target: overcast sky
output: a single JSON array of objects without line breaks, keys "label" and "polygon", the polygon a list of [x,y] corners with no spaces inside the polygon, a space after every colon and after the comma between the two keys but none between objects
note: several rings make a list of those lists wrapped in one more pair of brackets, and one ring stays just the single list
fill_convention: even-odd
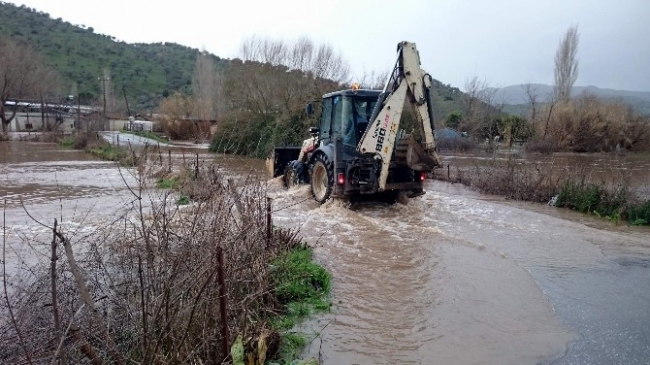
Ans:
[{"label": "overcast sky", "polygon": [[568,27],[578,24],[580,35],[578,54],[580,62],[577,86],[593,85],[605,88],[650,91],[650,0],[437,0],[433,1],[419,0],[346,0],[313,1],[305,0],[242,0],[232,1],[210,0],[159,1],[129,0],[13,0],[14,4],[27,6],[49,13],[51,17],[94,28],[95,32],[114,36],[127,42],[173,42],[205,50],[225,58],[237,58],[242,39],[256,35],[291,41],[305,35],[318,43],[328,43],[345,57],[355,74],[373,71],[380,72],[390,69],[395,58],[395,46],[402,39],[417,42],[423,66],[434,78],[462,89],[469,78],[476,76],[498,87],[529,82],[553,84],[553,57],[559,41]]}]

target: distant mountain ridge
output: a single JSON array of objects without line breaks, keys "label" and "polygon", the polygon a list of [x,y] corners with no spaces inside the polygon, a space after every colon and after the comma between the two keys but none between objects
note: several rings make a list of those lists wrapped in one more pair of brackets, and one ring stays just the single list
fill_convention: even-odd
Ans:
[{"label": "distant mountain ridge", "polygon": [[[621,90],[602,88],[591,86],[576,86],[572,88],[572,97],[588,94],[593,95],[599,98],[612,101],[620,101],[629,105],[638,113],[647,115],[650,114],[650,92]],[[496,90],[495,97],[496,104],[519,105],[530,103],[523,84],[518,85],[513,85],[501,88],[491,88],[491,90]],[[546,102],[553,91],[553,86],[542,84],[530,84],[537,95],[537,102]]]}]

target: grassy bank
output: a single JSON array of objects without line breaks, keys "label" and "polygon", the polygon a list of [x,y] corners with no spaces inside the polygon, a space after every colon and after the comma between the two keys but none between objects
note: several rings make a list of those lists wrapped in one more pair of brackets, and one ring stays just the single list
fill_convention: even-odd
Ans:
[{"label": "grassy bank", "polygon": [[297,358],[303,350],[306,344],[306,339],[304,335],[291,332],[293,328],[311,314],[330,310],[331,304],[329,300],[330,282],[330,274],[321,266],[312,260],[312,250],[308,247],[302,246],[280,256],[274,260],[272,264],[274,268],[272,279],[276,298],[283,305],[283,312],[274,318],[271,323],[273,329],[281,333],[282,339],[278,355],[281,362],[289,364],[292,360]]},{"label": "grassy bank", "polygon": [[122,166],[134,166],[136,163],[134,154],[125,147],[113,145],[103,139],[95,133],[86,133],[81,132],[68,136],[67,136],[58,140],[59,145],[64,148],[68,148],[82,150],[104,160],[117,162]]},{"label": "grassy bank", "polygon": [[626,221],[632,225],[650,225],[650,200],[644,201],[646,202],[631,198],[631,195],[626,186],[619,186],[611,188],[605,186],[592,183],[588,183],[583,180],[567,179],[560,188],[554,205],[560,207],[571,209],[586,213],[604,217],[617,223],[621,221]]},{"label": "grassy bank", "polygon": [[91,154],[104,160],[112,161],[120,163],[120,165],[125,166],[133,166],[134,164],[132,155],[125,147],[115,146],[108,144],[106,144],[101,147],[89,148],[84,149]]},{"label": "grassy bank", "polygon": [[500,195],[509,199],[545,203],[552,202],[553,205],[603,217],[615,222],[626,222],[632,225],[650,225],[650,200],[639,196],[631,189],[627,180],[622,172],[612,174],[612,182],[593,178],[591,169],[583,166],[576,166],[558,171],[552,164],[536,161],[531,162],[510,157],[504,160],[500,159],[482,160],[470,166],[451,166],[437,171],[434,175],[435,179],[463,184],[486,194]]}]

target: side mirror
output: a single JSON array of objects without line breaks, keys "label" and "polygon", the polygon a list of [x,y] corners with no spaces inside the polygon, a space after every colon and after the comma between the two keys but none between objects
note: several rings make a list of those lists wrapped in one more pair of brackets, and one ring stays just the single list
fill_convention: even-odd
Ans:
[{"label": "side mirror", "polygon": [[305,107],[305,111],[308,116],[310,116],[314,114],[314,108],[312,103],[307,103]]},{"label": "side mirror", "polygon": [[309,129],[309,133],[312,135],[317,135],[319,132],[319,128],[315,127],[310,127]]}]

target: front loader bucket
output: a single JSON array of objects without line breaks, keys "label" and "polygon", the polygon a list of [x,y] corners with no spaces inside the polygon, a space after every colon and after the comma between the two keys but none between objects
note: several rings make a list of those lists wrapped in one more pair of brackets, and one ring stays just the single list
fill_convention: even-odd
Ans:
[{"label": "front loader bucket", "polygon": [[266,161],[266,166],[269,173],[272,177],[283,176],[285,168],[289,162],[298,158],[300,153],[301,147],[284,146],[282,147],[275,147],[273,151]]}]

